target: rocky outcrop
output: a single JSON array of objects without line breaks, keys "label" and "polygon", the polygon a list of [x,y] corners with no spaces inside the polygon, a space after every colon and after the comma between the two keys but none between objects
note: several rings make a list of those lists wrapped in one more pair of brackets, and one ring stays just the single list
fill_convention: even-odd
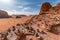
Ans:
[{"label": "rocky outcrop", "polygon": [[42,4],[40,14],[43,12],[47,12],[52,6],[50,3],[46,2]]},{"label": "rocky outcrop", "polygon": [[[59,38],[54,39],[56,38],[53,39],[49,36],[52,36],[48,34],[51,33],[56,35],[60,35],[60,7],[59,6],[55,6],[53,7],[49,4],[51,3],[45,2],[47,3],[43,3],[41,9],[40,13],[38,14],[40,15],[34,16],[29,20],[26,22],[22,24],[18,24],[15,26],[14,26],[11,28],[7,30],[0,33],[0,40],[50,40],[48,39],[53,40],[60,40],[60,38],[58,39]],[[58,5],[60,5],[59,3]]]}]

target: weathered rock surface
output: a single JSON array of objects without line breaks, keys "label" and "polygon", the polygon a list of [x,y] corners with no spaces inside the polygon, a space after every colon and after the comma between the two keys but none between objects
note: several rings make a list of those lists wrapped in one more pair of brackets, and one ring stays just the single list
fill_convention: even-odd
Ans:
[{"label": "weathered rock surface", "polygon": [[8,18],[9,16],[7,12],[2,10],[0,10],[0,18]]},{"label": "weathered rock surface", "polygon": [[60,35],[59,37],[60,33],[60,6],[57,6],[60,5],[59,3],[56,7],[55,5],[53,8],[50,4],[51,3],[45,2],[47,3],[43,3],[41,10],[39,15],[35,16],[34,16],[29,20],[25,23],[21,24],[16,24],[18,25],[14,26],[11,28],[5,31],[1,32],[0,33],[0,40],[60,40]]}]

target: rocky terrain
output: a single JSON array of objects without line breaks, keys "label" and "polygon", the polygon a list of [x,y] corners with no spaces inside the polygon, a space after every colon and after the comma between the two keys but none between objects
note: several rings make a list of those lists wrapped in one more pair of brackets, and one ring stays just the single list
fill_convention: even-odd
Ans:
[{"label": "rocky terrain", "polygon": [[32,17],[32,18],[21,24],[19,23],[14,26],[13,26],[10,28],[4,31],[1,31],[0,34],[0,40],[60,40],[60,4],[59,2],[56,6],[52,6],[50,3],[46,2],[42,4],[40,13],[38,13],[40,14]]}]

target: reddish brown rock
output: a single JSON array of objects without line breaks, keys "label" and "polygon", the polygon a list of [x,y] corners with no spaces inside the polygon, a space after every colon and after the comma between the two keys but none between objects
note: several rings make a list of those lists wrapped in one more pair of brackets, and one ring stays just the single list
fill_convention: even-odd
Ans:
[{"label": "reddish brown rock", "polygon": [[[41,11],[40,12],[39,15],[36,16],[34,16],[31,19],[27,20],[27,22],[21,24],[18,24],[10,29],[9,29],[9,31],[8,30],[6,30],[7,32],[1,32],[0,36],[3,34],[6,35],[6,37],[5,36],[2,36],[3,39],[5,38],[6,40],[60,40],[60,7],[58,5],[60,5],[59,3],[57,6],[53,6],[53,7],[50,5],[50,3],[47,2],[42,4]],[[13,29],[11,30],[11,29]],[[7,34],[7,35],[6,34]],[[1,39],[1,38],[0,38]]]},{"label": "reddish brown rock", "polygon": [[48,11],[52,6],[50,3],[46,2],[42,4],[40,13]]},{"label": "reddish brown rock", "polygon": [[60,3],[58,3],[57,6],[60,6]]}]

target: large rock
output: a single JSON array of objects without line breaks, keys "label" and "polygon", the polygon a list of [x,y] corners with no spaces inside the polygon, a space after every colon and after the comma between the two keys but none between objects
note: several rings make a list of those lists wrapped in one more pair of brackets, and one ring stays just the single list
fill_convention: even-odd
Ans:
[{"label": "large rock", "polygon": [[8,18],[9,16],[7,12],[2,10],[0,10],[0,18]]},{"label": "large rock", "polygon": [[52,6],[50,3],[46,2],[42,4],[40,13],[48,11]]}]

